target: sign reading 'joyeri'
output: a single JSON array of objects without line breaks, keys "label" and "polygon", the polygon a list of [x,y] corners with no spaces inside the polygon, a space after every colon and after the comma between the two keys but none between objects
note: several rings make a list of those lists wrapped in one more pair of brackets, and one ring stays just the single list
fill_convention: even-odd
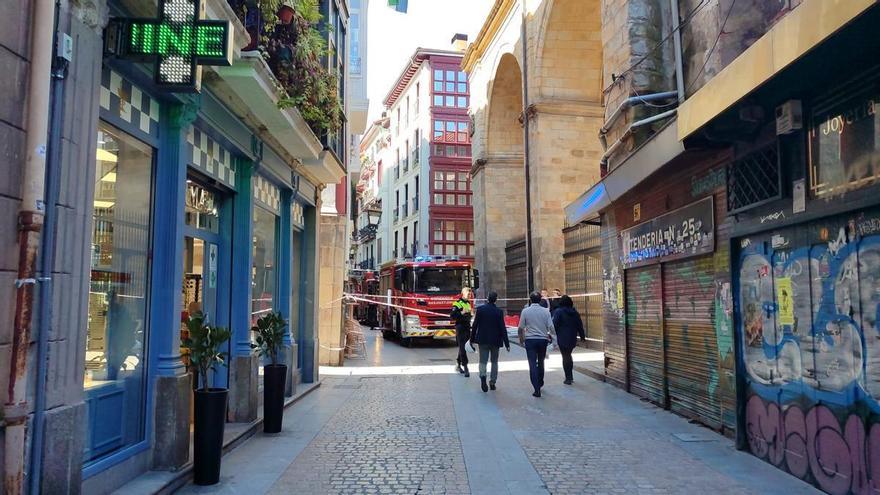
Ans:
[{"label": "sign reading 'joyeri'", "polygon": [[155,60],[155,83],[160,86],[180,91],[196,91],[200,89],[201,65],[230,65],[232,61],[232,28],[228,21],[202,20],[202,9],[200,0],[159,0],[159,19],[114,19],[108,28],[105,47],[108,51],[124,58],[139,60]]}]

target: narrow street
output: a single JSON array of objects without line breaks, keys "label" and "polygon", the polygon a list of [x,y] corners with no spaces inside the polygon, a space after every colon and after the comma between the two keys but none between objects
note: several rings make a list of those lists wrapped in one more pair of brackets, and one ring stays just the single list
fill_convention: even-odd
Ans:
[{"label": "narrow street", "polygon": [[[286,411],[283,432],[275,436],[259,433],[224,458],[220,484],[209,487],[187,486],[177,493],[247,493],[348,494],[359,493],[432,494],[587,494],[617,493],[656,494],[693,493],[733,494],[776,494],[819,493],[810,486],[748,454],[736,451],[731,441],[613,387],[576,372],[574,386],[564,386],[559,353],[550,355],[544,398],[531,398],[524,351],[514,344],[509,354],[503,351],[497,392],[481,393],[476,363],[471,364],[471,378],[460,377],[453,369],[456,348],[450,345],[418,345],[411,349],[383,340],[378,332],[363,329],[367,339],[367,359],[349,359],[343,368],[321,368],[322,386]],[[584,352],[575,357],[577,366],[602,358],[600,353]]]}]

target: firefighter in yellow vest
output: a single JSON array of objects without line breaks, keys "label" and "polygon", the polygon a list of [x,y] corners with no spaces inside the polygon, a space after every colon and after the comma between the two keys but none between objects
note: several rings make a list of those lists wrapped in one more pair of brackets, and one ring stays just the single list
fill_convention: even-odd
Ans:
[{"label": "firefighter in yellow vest", "polygon": [[472,315],[472,308],[470,302],[471,293],[469,287],[464,287],[459,298],[453,303],[451,317],[455,324],[456,336],[456,341],[458,345],[458,353],[456,370],[460,373],[463,373],[465,377],[469,377],[468,362],[467,352],[465,348],[466,343],[470,340],[470,334]]}]

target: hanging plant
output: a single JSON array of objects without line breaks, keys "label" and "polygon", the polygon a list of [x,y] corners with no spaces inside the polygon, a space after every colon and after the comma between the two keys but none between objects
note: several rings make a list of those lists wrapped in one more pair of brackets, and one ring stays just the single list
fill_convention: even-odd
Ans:
[{"label": "hanging plant", "polygon": [[231,0],[236,13],[252,34],[259,32],[259,49],[279,83],[279,108],[296,107],[313,131],[319,136],[335,132],[341,128],[343,110],[340,96],[338,75],[330,72],[324,64],[333,54],[319,28],[322,17],[317,0]]}]

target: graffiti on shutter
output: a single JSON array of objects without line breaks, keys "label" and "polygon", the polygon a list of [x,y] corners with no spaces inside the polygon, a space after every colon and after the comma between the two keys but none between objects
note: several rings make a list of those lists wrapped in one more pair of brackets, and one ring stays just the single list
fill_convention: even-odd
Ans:
[{"label": "graffiti on shutter", "polygon": [[626,317],[628,368],[630,392],[665,407],[667,397],[664,375],[664,357],[661,306],[661,288],[660,265],[636,269],[626,270]]},{"label": "graffiti on shutter", "polygon": [[663,306],[666,335],[666,367],[670,409],[679,414],[699,421],[715,429],[721,429],[721,414],[717,343],[714,322],[715,279],[713,257],[707,256],[665,264],[663,268]]},{"label": "graffiti on shutter", "polygon": [[832,494],[867,493],[880,485],[880,308],[880,236],[871,226],[880,224],[880,209],[822,220],[743,239],[735,244],[742,247],[737,257],[738,284],[735,288],[738,343],[742,361],[743,405],[739,419],[752,454]]}]

